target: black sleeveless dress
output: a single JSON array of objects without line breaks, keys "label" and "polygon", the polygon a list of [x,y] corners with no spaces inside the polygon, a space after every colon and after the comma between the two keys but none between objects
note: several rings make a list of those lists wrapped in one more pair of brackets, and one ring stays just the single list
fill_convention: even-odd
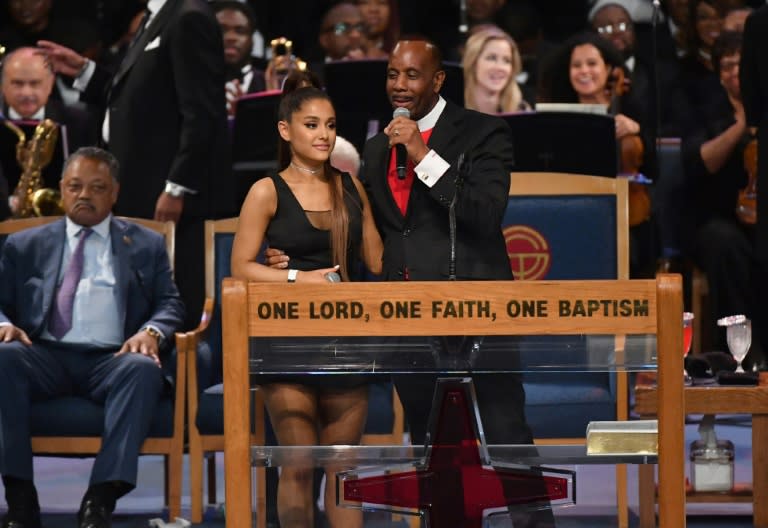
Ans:
[{"label": "black sleeveless dress", "polygon": [[[277,210],[267,229],[266,236],[270,247],[281,248],[290,258],[290,267],[302,271],[331,267],[337,264],[346,264],[332,262],[330,239],[330,232],[316,227],[312,224],[288,185],[280,175],[271,175],[277,194]],[[362,203],[361,198],[349,174],[343,172],[342,179],[345,201],[349,215],[349,230],[346,269],[351,280],[357,280],[359,276],[360,261],[359,257],[362,238]]]},{"label": "black sleeveless dress", "polygon": [[[316,227],[307,216],[329,214],[330,212],[309,212],[304,210],[288,185],[280,175],[271,175],[277,194],[277,209],[267,229],[266,238],[270,247],[281,248],[290,258],[290,268],[305,271],[331,267],[338,263],[332,262],[330,231]],[[362,200],[349,174],[342,172],[342,183],[345,201],[349,216],[347,257],[346,270],[351,280],[358,280],[362,274],[360,255],[362,239]],[[334,365],[329,363],[327,371],[337,373],[319,375],[315,374],[267,374],[258,377],[259,383],[280,382],[298,383],[318,388],[337,389],[349,388],[367,383],[373,379],[362,375],[347,374],[341,363]],[[319,347],[354,347],[354,341],[325,337],[321,338],[310,338],[270,339],[270,354],[296,353],[296,362],[301,365],[303,352],[310,354]],[[265,362],[270,360],[265,356]]]}]

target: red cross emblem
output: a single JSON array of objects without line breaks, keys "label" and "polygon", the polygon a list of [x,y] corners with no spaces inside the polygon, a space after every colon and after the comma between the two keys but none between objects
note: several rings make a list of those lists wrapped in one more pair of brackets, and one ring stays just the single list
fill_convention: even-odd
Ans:
[{"label": "red cross emblem", "polygon": [[438,380],[436,401],[438,414],[432,419],[433,442],[427,449],[424,461],[401,471],[395,471],[391,468],[375,471],[355,470],[337,474],[344,503],[361,505],[370,510],[376,510],[417,512],[427,516],[430,528],[466,527],[480,528],[485,515],[494,512],[506,512],[511,507],[532,509],[549,508],[552,502],[562,502],[568,499],[574,482],[563,476],[552,476],[558,473],[575,478],[573,472],[547,469],[544,476],[541,469],[517,465],[493,464],[488,455],[470,379],[448,378]]}]

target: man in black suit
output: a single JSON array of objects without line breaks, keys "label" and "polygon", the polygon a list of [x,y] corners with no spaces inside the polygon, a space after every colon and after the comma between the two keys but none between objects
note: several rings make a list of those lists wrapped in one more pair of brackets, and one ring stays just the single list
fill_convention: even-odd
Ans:
[{"label": "man in black suit", "polygon": [[[755,232],[755,250],[757,263],[758,301],[753,329],[759,342],[768,343],[768,306],[766,302],[768,298],[768,201],[764,192],[768,187],[768,6],[763,6],[755,11],[748,17],[745,25],[739,74],[741,91],[747,126],[756,133],[758,144],[757,179],[757,220]],[[765,367],[765,358],[756,357],[752,360],[761,363],[761,367]]]},{"label": "man in black suit", "polygon": [[[431,41],[414,39],[399,41],[391,54],[387,68],[386,90],[393,108],[404,108],[410,112],[410,118],[400,116],[393,119],[381,133],[368,140],[364,148],[360,177],[366,187],[376,222],[384,243],[383,280],[445,281],[453,276],[460,280],[513,280],[501,224],[507,204],[513,158],[511,132],[500,118],[462,108],[442,98],[439,93],[445,79],[440,51]],[[532,435],[524,414],[525,397],[520,377],[514,373],[474,375],[473,380],[486,440],[493,444],[532,444]],[[405,411],[413,443],[424,443],[427,430],[436,375],[395,375],[394,381]],[[550,511],[515,517],[515,526],[549,526],[554,524]],[[449,229],[449,208],[454,199],[456,219],[455,258],[451,264]],[[396,167],[397,145],[405,146],[407,154],[407,168],[404,180],[399,177]]]},{"label": "man in black suit", "polygon": [[249,5],[235,0],[218,0],[211,4],[223,34],[224,56],[227,68],[226,81],[227,111],[230,116],[234,116],[236,99],[245,94],[259,92],[267,89],[264,71],[257,66],[251,54],[253,46],[253,35],[255,28],[255,15]]},{"label": "man in black suit", "polygon": [[103,444],[94,462],[90,483],[77,515],[79,528],[108,528],[116,501],[136,485],[139,450],[149,429],[155,409],[165,387],[160,358],[172,345],[174,332],[180,328],[184,311],[172,274],[163,238],[153,231],[112,217],[111,211],[118,195],[117,162],[110,153],[88,146],[73,154],[67,161],[60,186],[67,218],[8,236],[0,257],[0,467],[8,508],[2,528],[40,528],[40,510],[33,481],[33,461],[30,437],[31,402],[72,395],[82,396],[104,406]]},{"label": "man in black suit", "polygon": [[177,281],[189,311],[187,326],[197,325],[203,300],[203,220],[232,214],[234,209],[225,107],[225,67],[221,30],[209,6],[202,0],[149,0],[145,19],[117,71],[112,75],[71,50],[52,42],[40,41],[57,73],[76,76],[75,87],[83,90],[82,98],[87,101],[101,101],[106,105],[101,137],[121,163],[123,184],[116,208],[117,214],[177,222]]},{"label": "man in black suit", "polygon": [[[360,176],[370,197],[373,213],[384,243],[382,279],[387,280],[449,280],[449,206],[454,197],[457,225],[455,275],[461,280],[509,280],[513,279],[501,226],[508,199],[512,158],[511,134],[504,122],[498,118],[461,108],[442,98],[439,93],[445,78],[440,53],[436,46],[425,40],[406,40],[398,43],[389,59],[386,88],[391,105],[409,110],[411,118],[397,117],[379,134],[368,141],[364,148]],[[488,441],[494,443],[527,443],[531,441],[531,433],[524,420],[522,385],[512,376],[489,375],[476,378],[476,389]],[[414,442],[424,442],[434,385],[434,376],[404,376],[396,381]],[[405,146],[408,160],[405,179],[400,179],[395,168],[396,145]],[[457,187],[459,178],[464,181]]]}]

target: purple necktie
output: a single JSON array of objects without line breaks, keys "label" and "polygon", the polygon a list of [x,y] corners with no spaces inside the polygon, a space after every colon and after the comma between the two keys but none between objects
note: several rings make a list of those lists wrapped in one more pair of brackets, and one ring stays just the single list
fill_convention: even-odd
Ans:
[{"label": "purple necktie", "polygon": [[49,323],[49,331],[55,338],[60,340],[71,328],[72,324],[73,305],[76,291],[83,271],[84,263],[84,250],[86,238],[94,231],[89,228],[83,228],[79,234],[80,239],[73,253],[68,267],[64,274],[63,279],[58,290]]}]

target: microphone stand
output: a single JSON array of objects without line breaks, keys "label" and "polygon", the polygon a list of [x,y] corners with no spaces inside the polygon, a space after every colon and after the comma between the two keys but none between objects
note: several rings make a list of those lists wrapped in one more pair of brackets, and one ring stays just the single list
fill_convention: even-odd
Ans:
[{"label": "microphone stand", "polygon": [[469,26],[468,27],[467,13],[466,0],[460,0],[460,23],[458,27],[458,32],[459,30],[460,35],[466,36],[468,32]]},{"label": "microphone stand", "polygon": [[464,168],[464,153],[460,153],[457,163],[457,174],[455,182],[455,191],[449,206],[449,255],[448,276],[450,281],[454,281],[457,279],[456,274],[456,214],[455,209],[457,200],[463,184]]},{"label": "microphone stand", "polygon": [[[444,359],[454,368],[458,368],[463,364],[464,368],[470,368],[479,350],[479,342],[478,338],[467,336],[442,336],[441,344],[448,357]],[[468,169],[465,162],[465,154],[461,153],[457,161],[457,175],[455,181],[455,191],[448,209],[449,223],[449,248],[448,281],[457,281],[456,268],[456,248],[457,244],[456,205],[463,183],[465,173]]]}]

